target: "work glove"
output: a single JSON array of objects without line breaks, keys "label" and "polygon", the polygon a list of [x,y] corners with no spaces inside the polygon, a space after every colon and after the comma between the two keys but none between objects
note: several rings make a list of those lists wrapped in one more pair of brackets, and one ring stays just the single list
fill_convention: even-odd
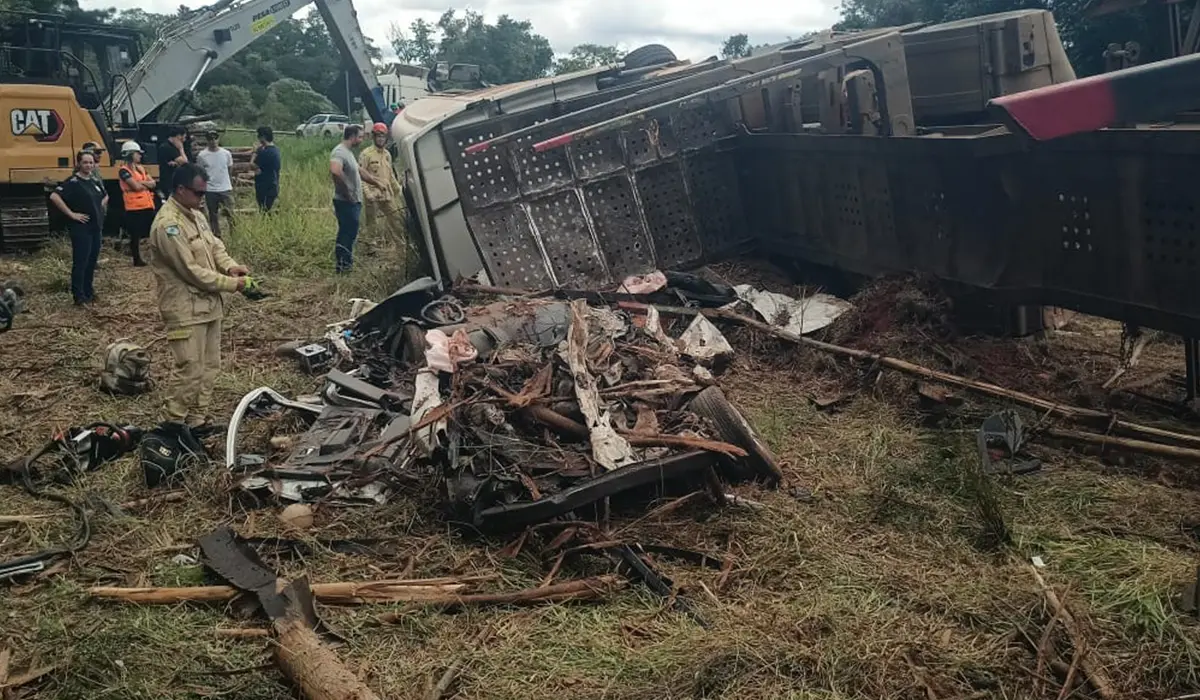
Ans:
[{"label": "work glove", "polygon": [[246,276],[243,288],[241,290],[241,294],[246,298],[252,301],[257,301],[265,298],[269,295],[262,290],[257,280],[252,277]]}]

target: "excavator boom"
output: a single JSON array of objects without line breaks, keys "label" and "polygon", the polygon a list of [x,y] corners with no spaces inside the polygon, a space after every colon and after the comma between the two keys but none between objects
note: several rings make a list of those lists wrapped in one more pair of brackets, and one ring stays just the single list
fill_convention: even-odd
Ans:
[{"label": "excavator boom", "polygon": [[[166,29],[123,80],[117,82],[109,99],[115,121],[128,126],[145,120],[181,90],[193,90],[206,73],[223,63],[305,7],[312,4],[314,0],[222,0],[191,15]],[[373,120],[383,120],[382,90],[378,84],[363,35],[351,0],[315,0],[321,15]],[[157,121],[170,121],[180,115],[159,115]]]}]

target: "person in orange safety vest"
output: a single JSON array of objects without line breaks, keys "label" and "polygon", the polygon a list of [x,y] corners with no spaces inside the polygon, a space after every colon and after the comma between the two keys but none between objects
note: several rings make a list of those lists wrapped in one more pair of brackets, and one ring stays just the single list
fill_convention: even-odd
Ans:
[{"label": "person in orange safety vest", "polygon": [[146,266],[141,256],[140,245],[142,240],[148,237],[155,215],[155,195],[156,183],[141,163],[143,152],[139,144],[134,141],[127,141],[122,145],[121,152],[125,163],[119,168],[119,175],[124,207],[124,227],[129,235],[134,266]]}]

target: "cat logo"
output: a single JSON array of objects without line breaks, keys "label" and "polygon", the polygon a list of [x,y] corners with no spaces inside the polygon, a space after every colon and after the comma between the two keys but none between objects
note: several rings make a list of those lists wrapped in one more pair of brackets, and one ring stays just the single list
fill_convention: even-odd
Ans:
[{"label": "cat logo", "polygon": [[12,109],[10,115],[11,133],[15,136],[29,136],[40,142],[56,142],[62,134],[64,129],[63,121],[55,110],[49,109]]}]

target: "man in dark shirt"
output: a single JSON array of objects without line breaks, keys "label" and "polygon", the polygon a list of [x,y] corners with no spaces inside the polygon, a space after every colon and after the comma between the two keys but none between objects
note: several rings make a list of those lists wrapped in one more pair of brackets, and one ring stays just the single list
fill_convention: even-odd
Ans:
[{"label": "man in dark shirt", "polygon": [[160,176],[158,180],[161,197],[165,201],[171,194],[170,188],[173,176],[177,167],[188,162],[185,147],[186,127],[176,125],[170,128],[168,139],[158,146],[157,157]]},{"label": "man in dark shirt", "polygon": [[281,159],[278,147],[273,142],[273,130],[268,126],[260,126],[257,130],[259,145],[252,157],[252,164],[255,170],[255,192],[256,200],[260,209],[265,212],[270,211],[278,195],[279,189],[279,177],[281,166]]}]

